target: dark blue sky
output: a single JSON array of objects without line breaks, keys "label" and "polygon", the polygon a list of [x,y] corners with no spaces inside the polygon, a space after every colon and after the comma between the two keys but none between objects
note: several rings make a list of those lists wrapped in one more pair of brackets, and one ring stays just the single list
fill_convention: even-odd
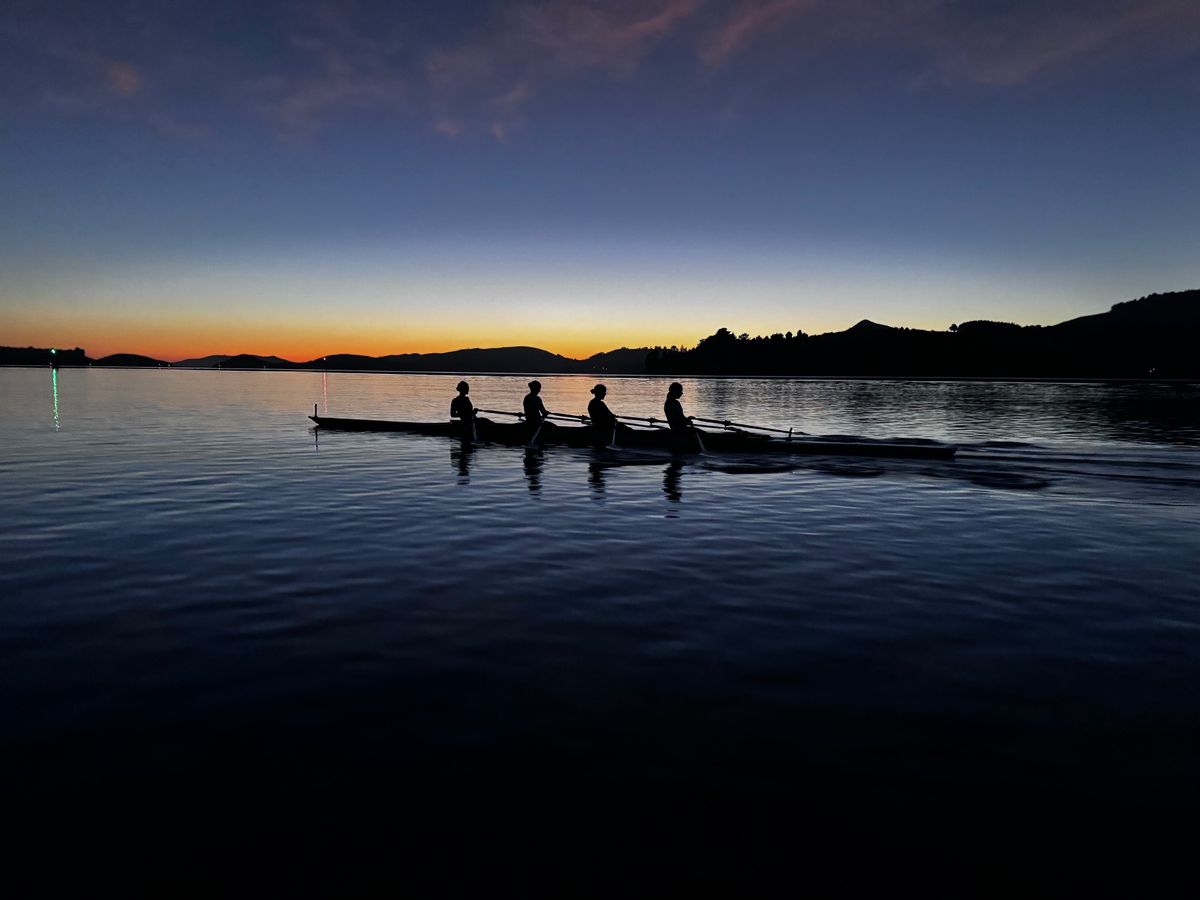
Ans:
[{"label": "dark blue sky", "polygon": [[963,2],[935,0],[640,0],[485,3],[8,2],[0,20],[0,343],[71,344],[173,357],[206,352],[277,352],[302,358],[335,351],[392,352],[527,342],[574,355],[624,344],[690,343],[721,326],[752,332],[840,329],[862,318],[937,328],[972,317],[1051,323],[1145,293],[1200,285],[1200,2]]}]

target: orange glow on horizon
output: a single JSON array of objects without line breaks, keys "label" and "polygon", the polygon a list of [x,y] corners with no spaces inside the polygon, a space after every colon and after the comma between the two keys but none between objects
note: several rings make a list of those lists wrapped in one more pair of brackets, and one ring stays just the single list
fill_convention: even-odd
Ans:
[{"label": "orange glow on horizon", "polygon": [[[792,329],[766,323],[739,323],[727,314],[717,323],[691,323],[696,332],[681,335],[677,324],[668,325],[674,335],[664,331],[543,327],[536,332],[526,329],[484,330],[448,333],[445,328],[367,329],[350,323],[281,327],[271,322],[258,322],[232,327],[228,324],[196,323],[180,327],[161,322],[126,323],[95,317],[78,317],[71,323],[42,319],[35,323],[4,323],[2,344],[14,346],[81,348],[94,360],[118,353],[136,354],[170,362],[213,355],[247,354],[278,357],[299,363],[334,354],[352,354],[376,357],[409,353],[441,353],[465,349],[529,346],[577,360],[615,349],[666,346],[690,347],[721,327],[758,336]],[[854,323],[831,321],[805,330],[809,335],[844,329]],[[907,327],[941,329],[941,324],[913,322]]]},{"label": "orange glow on horizon", "polygon": [[346,328],[330,333],[262,325],[250,328],[188,329],[176,333],[162,327],[139,327],[96,322],[64,327],[59,323],[27,328],[4,328],[4,344],[11,346],[82,348],[93,360],[119,353],[135,354],[169,362],[212,355],[248,354],[279,357],[295,362],[304,362],[335,354],[353,354],[374,357],[411,353],[439,353],[474,348],[530,346],[577,360],[622,347],[634,348],[676,344],[694,345],[704,334],[665,339],[660,335],[612,332],[583,334],[546,332],[522,335],[509,332],[482,332],[451,335],[433,332],[390,333]]},{"label": "orange glow on horizon", "polygon": [[[488,317],[417,317],[366,324],[364,315],[347,314],[343,320],[330,315],[298,321],[233,313],[143,311],[70,313],[46,308],[21,310],[0,320],[0,343],[11,346],[82,347],[93,360],[117,353],[137,354],[169,362],[212,355],[254,354],[304,362],[335,354],[354,354],[374,357],[410,353],[440,353],[465,349],[529,346],[577,360],[615,349],[663,346],[692,346],[721,327],[758,336],[794,330],[800,315],[785,323],[772,316],[709,312],[680,322],[669,316],[636,318],[610,323],[606,320],[574,321],[552,312],[523,321],[497,321]],[[832,312],[806,316],[805,332],[812,334],[842,330],[853,324]],[[886,323],[941,330],[945,323],[910,321]]]}]

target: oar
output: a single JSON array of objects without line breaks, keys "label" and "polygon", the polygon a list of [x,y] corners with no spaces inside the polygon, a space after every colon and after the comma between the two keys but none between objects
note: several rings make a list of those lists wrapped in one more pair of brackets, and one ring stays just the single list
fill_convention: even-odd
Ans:
[{"label": "oar", "polygon": [[[490,414],[511,416],[521,419],[525,418],[524,412],[516,412],[486,409],[480,408],[480,411]],[[544,418],[538,425],[538,426],[529,442],[525,445],[527,449],[538,449],[537,441],[543,428]],[[554,417],[567,419],[573,421],[577,420],[573,417],[556,415],[558,414],[548,413],[546,418]]]},{"label": "oar", "polygon": [[771,432],[786,435],[789,441],[794,433],[794,429],[790,428],[786,430],[768,427],[715,419],[700,417],[691,417],[696,421],[704,422],[719,425],[726,429],[735,428],[739,428],[757,430]]},{"label": "oar", "polygon": [[[646,427],[662,430],[666,427],[659,423],[663,421],[652,417],[643,417],[619,415],[615,418],[623,420],[629,420],[635,423],[646,423]],[[701,453],[707,453],[707,449],[704,444],[700,434],[698,430],[693,429]]]},{"label": "oar", "polygon": [[537,441],[544,424],[544,419],[538,426],[529,442],[526,445],[526,449],[538,449]]},{"label": "oar", "polygon": [[643,427],[660,430],[665,430],[664,420],[657,419],[653,417],[642,417],[622,415],[615,415],[615,419],[624,421],[636,427]]},{"label": "oar", "polygon": [[521,412],[515,412],[496,410],[479,408],[478,411],[490,414],[511,416],[519,418],[524,418],[524,414]]}]

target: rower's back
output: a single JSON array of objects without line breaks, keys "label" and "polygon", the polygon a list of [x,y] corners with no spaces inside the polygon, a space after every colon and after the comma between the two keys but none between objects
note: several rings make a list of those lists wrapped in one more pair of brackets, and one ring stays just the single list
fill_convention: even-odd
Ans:
[{"label": "rower's back", "polygon": [[615,425],[616,421],[615,417],[609,409],[603,399],[597,397],[590,401],[587,408],[588,412],[588,416],[594,426],[600,429],[610,429]]},{"label": "rower's back", "polygon": [[598,447],[615,438],[616,417],[608,408],[604,400],[606,393],[605,385],[598,384],[591,391],[594,396],[587,408],[593,431],[593,441]]},{"label": "rower's back", "polygon": [[460,419],[467,423],[473,418],[474,412],[473,404],[465,394],[460,394],[451,400],[450,411],[450,417]]},{"label": "rower's back", "polygon": [[664,405],[664,413],[667,421],[672,431],[688,431],[691,427],[690,423],[684,414],[679,400],[669,396]]},{"label": "rower's back", "polygon": [[692,428],[690,421],[684,414],[680,400],[683,391],[681,383],[672,383],[669,388],[666,400],[664,404],[664,414],[673,433],[689,432]]},{"label": "rower's back", "polygon": [[462,424],[461,436],[465,440],[472,440],[476,439],[475,418],[476,414],[472,403],[468,397],[469,385],[466,381],[461,381],[457,386],[458,395],[451,401],[450,410],[451,419],[458,419]]},{"label": "rower's back", "polygon": [[539,424],[547,417],[548,413],[540,396],[531,391],[523,398],[523,411],[526,422],[535,425]]}]

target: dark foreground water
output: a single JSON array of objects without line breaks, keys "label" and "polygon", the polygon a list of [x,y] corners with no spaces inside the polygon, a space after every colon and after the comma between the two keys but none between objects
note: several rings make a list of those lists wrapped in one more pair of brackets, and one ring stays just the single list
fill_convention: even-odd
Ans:
[{"label": "dark foreground water", "polygon": [[[1020,817],[1025,825],[1098,815],[1129,824],[1189,813],[1200,798],[1200,393],[1195,386],[698,379],[685,383],[688,410],[834,434],[945,439],[964,447],[954,463],[803,458],[789,471],[753,472],[717,459],[631,465],[573,450],[461,449],[442,439],[390,434],[315,434],[306,417],[315,402],[332,415],[442,419],[456,376],[0,369],[0,732],[4,799],[40,811],[144,805],[159,823],[210,815],[227,828],[250,817],[382,814],[387,822],[449,821],[457,840],[471,823],[532,821],[566,833],[610,815],[652,843],[690,823],[718,842],[756,823],[784,836],[794,828],[907,830],[921,813],[964,831]],[[610,405],[620,413],[659,414],[664,379],[610,379]],[[477,405],[517,409],[526,378],[473,377]],[[591,380],[543,377],[549,408],[581,412]]]}]

